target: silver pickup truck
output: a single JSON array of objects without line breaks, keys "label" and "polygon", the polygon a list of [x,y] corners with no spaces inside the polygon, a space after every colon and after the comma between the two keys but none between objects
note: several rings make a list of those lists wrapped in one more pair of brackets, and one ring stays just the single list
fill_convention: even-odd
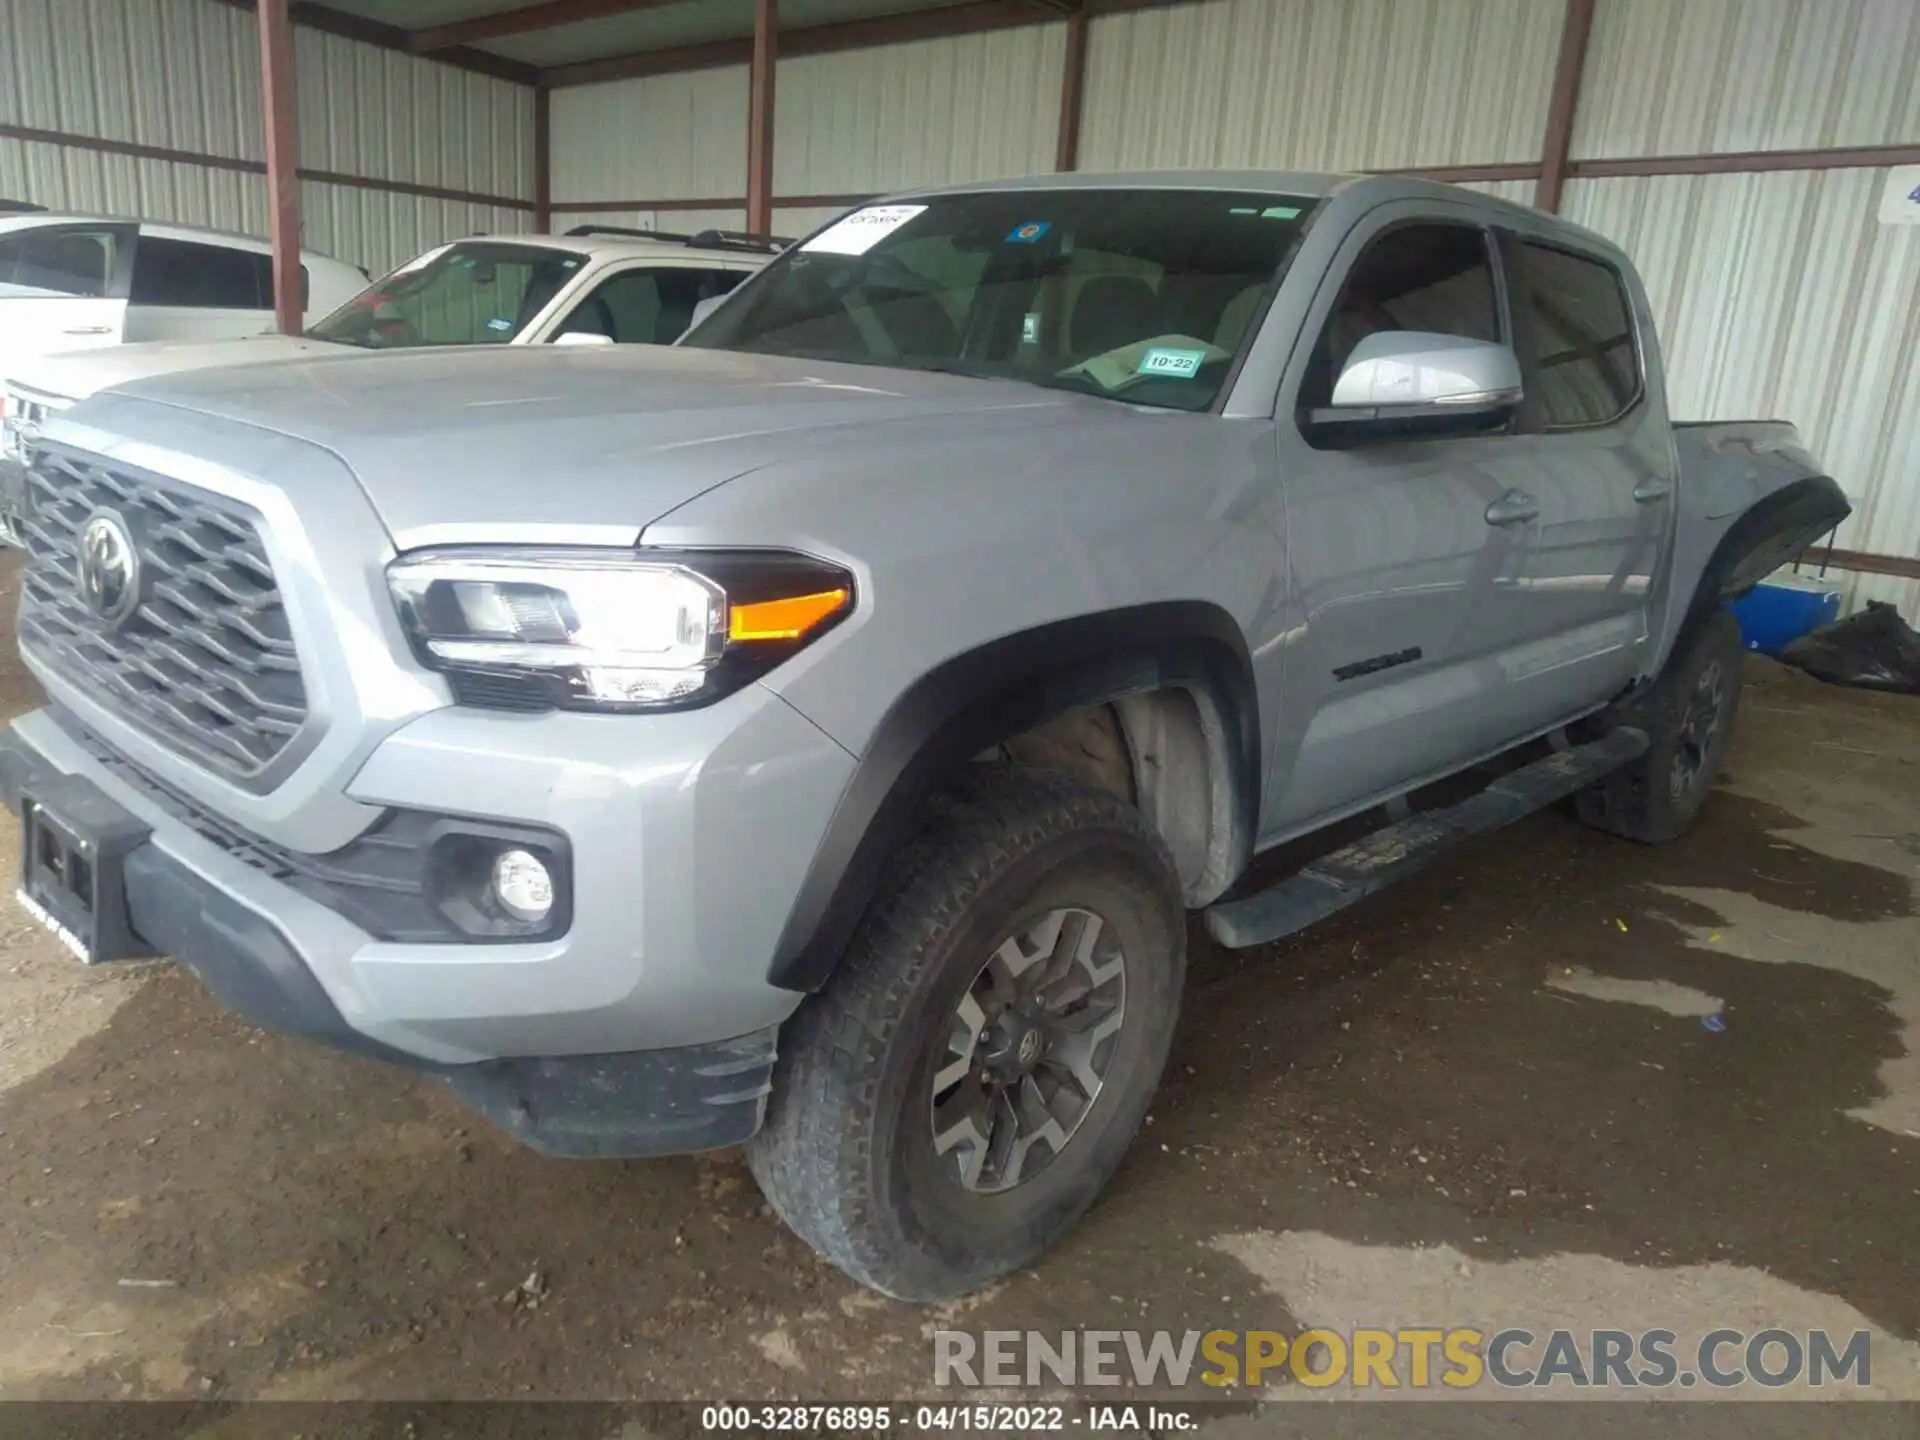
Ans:
[{"label": "silver pickup truck", "polygon": [[[901,1298],[948,1297],[1033,1260],[1093,1202],[1148,1110],[1180,1008],[1189,909],[1227,946],[1263,945],[1371,892],[1460,840],[1564,798],[1595,826],[1647,843],[1679,836],[1707,797],[1735,714],[1742,652],[1724,604],[1835,524],[1848,504],[1783,423],[1672,425],[1646,296],[1626,256],[1596,235],[1520,207],[1423,181],[1296,174],[1051,176],[917,193],[858,209],[781,255],[673,348],[420,351],[178,375],[101,392],[48,422],[29,475],[20,647],[49,698],[0,744],[0,786],[24,823],[22,902],[89,961],[170,953],[244,1016],[430,1073],[527,1145],[565,1156],[641,1156],[742,1144],[770,1202],[816,1249],[864,1283]],[[1255,855],[1347,821],[1314,860],[1258,889],[1244,878]],[[1430,804],[1432,781],[1472,770],[1486,785]]]}]

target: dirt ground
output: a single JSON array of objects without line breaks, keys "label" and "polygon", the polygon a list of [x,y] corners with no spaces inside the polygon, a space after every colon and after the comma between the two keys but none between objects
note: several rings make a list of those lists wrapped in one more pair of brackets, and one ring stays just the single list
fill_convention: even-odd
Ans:
[{"label": "dirt ground", "polygon": [[[816,1260],[769,1215],[737,1154],[646,1163],[559,1163],[516,1149],[426,1080],[254,1030],[225,1016],[190,977],[165,963],[83,970],[8,902],[0,904],[0,1389],[6,1398],[894,1398],[928,1393],[932,1329],[1269,1328],[1435,1325],[1871,1330],[1875,1395],[1920,1398],[1920,702],[1840,691],[1754,661],[1729,775],[1694,834],[1664,851],[1609,840],[1551,812],[1483,842],[1397,891],[1265,952],[1222,953],[1193,928],[1193,979],[1166,1090],[1110,1194],[1064,1246],[1030,1271],[964,1303],[928,1312],[874,1298]],[[0,672],[0,714],[37,703],[8,641]],[[0,825],[0,868],[15,865],[16,828]]]}]

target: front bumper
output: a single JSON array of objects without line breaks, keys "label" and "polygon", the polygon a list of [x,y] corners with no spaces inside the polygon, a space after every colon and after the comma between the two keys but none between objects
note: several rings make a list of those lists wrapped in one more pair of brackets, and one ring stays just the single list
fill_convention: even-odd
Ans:
[{"label": "front bumper", "polygon": [[769,692],[742,693],[725,716],[698,711],[646,732],[656,743],[642,762],[632,754],[638,731],[621,719],[573,716],[517,717],[447,709],[416,718],[379,743],[349,789],[361,805],[473,810],[550,825],[567,835],[574,849],[574,916],[565,935],[535,943],[407,943],[377,940],[347,918],[203,833],[130,779],[126,764],[106,764],[49,710],[23,716],[0,737],[0,798],[17,811],[20,794],[53,775],[79,776],[152,832],[124,861],[128,921],[139,938],[190,968],[227,1007],[265,1027],[442,1075],[461,1097],[535,1149],[570,1155],[653,1155],[736,1144],[757,1129],[772,1066],[775,1030],[801,997],[766,983],[767,962],[795,882],[842,781],[846,754]]},{"label": "front bumper", "polygon": [[[643,1157],[712,1149],[743,1142],[759,1128],[770,1087],[777,1031],[771,1027],[723,1042],[653,1051],[505,1059],[465,1065],[438,1064],[374,1041],[348,1024],[286,933],[163,848],[157,835],[128,854],[124,863],[125,911],[134,934],[154,951],[176,957],[229,1009],[263,1027],[408,1066],[442,1077],[461,1099],[523,1143],[543,1153],[577,1157]],[[0,799],[17,812],[23,791],[45,793],[61,775],[16,733],[0,735]]]}]

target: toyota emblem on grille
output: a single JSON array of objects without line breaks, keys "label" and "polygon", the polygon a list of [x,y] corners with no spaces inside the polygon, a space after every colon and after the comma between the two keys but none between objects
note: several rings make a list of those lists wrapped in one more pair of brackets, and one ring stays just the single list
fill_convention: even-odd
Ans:
[{"label": "toyota emblem on grille", "polygon": [[136,545],[124,521],[114,511],[103,509],[95,512],[86,522],[78,539],[77,578],[82,597],[93,614],[106,625],[117,625],[134,612],[140,601],[140,561]]}]

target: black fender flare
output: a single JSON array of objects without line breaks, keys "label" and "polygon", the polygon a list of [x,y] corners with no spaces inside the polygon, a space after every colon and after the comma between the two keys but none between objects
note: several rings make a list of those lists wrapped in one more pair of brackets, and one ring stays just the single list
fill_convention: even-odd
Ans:
[{"label": "black fender flare", "polygon": [[1156,690],[1179,688],[1207,695],[1220,721],[1231,778],[1232,827],[1238,869],[1250,858],[1262,779],[1258,698],[1245,637],[1232,615],[1208,601],[1168,601],[1074,617],[1004,636],[942,662],[903,692],[885,714],[843,791],[784,925],[769,971],[769,982],[786,989],[817,992],[830,978],[881,880],[888,859],[909,836],[928,794],[953,770],[1005,740],[1070,710]]},{"label": "black fender flare", "polygon": [[1827,533],[1851,513],[1851,505],[1838,483],[1828,475],[1813,475],[1797,480],[1766,496],[1739,515],[1715,547],[1690,598],[1681,634],[1710,609],[1746,593],[1780,566],[1791,562],[1821,535]]}]

